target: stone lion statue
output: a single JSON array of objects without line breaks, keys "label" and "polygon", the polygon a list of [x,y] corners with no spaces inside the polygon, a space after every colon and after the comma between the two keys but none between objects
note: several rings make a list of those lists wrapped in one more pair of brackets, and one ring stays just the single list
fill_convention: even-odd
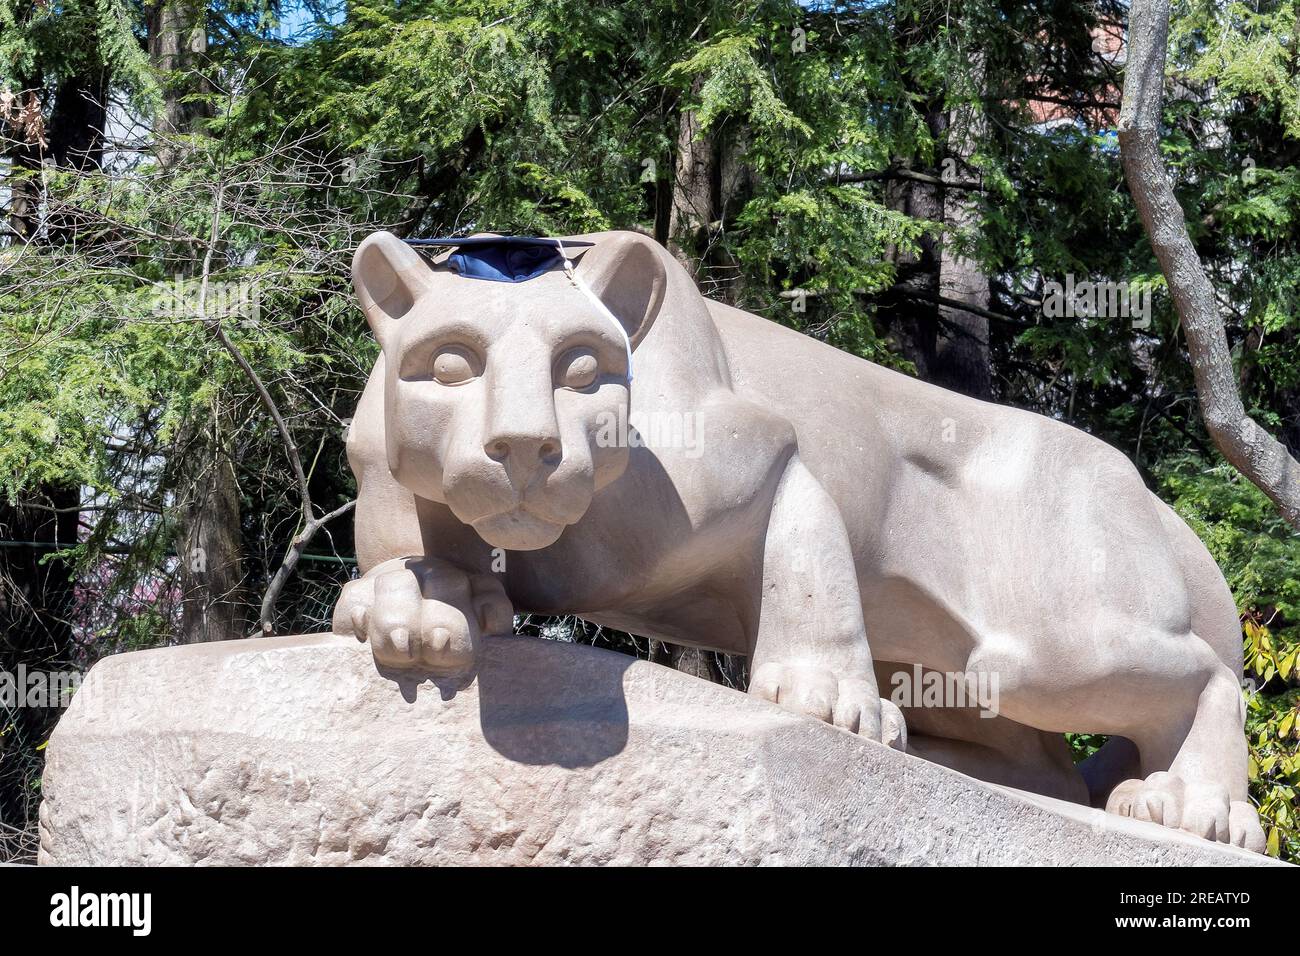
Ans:
[{"label": "stone lion statue", "polygon": [[[556,252],[490,247],[481,254],[531,255],[529,275],[484,275],[472,251],[445,249],[430,260],[385,231],[364,240],[352,264],[356,294],[382,349],[350,427],[347,448],[359,488],[355,538],[362,577],[343,588],[333,628],[369,642],[379,667],[453,681],[470,679],[481,634],[511,632],[513,612],[568,613],[647,637],[749,657],[750,694],[987,780],[1093,806],[1260,851],[1264,835],[1248,798],[1240,633],[1235,603],[1214,561],[1191,530],[1148,490],[1123,454],[1081,431],[1032,413],[977,401],[884,369],[759,317],[707,300],[668,251],[636,232],[610,232],[559,240]],[[997,708],[881,701],[881,690],[932,675],[960,675],[952,686],[996,685]],[[1102,750],[1076,769],[1062,732],[1112,735]]]}]

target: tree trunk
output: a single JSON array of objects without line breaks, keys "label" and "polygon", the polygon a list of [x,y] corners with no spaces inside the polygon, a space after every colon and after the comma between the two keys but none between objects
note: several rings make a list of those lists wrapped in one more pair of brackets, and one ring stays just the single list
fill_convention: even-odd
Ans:
[{"label": "tree trunk", "polygon": [[56,93],[50,121],[49,158],[59,167],[81,170],[97,170],[102,166],[108,78],[107,69],[102,69],[92,74],[80,74],[69,77],[60,84]]},{"label": "tree trunk", "polygon": [[[938,385],[977,398],[989,400],[993,397],[988,318],[978,314],[941,304],[938,308],[939,331],[929,380]],[[989,306],[989,280],[977,264],[951,250],[951,242],[944,241],[939,276],[939,295],[986,310]],[[969,225],[971,213],[965,202],[951,206],[946,222],[950,228],[959,229]]]},{"label": "tree trunk", "polygon": [[178,549],[182,602],[181,643],[188,643],[245,638],[249,627],[244,582],[240,528],[240,499],[233,462],[225,452],[224,429],[213,423],[190,428],[178,445],[180,481],[176,491],[181,522]]},{"label": "tree trunk", "polygon": [[[947,306],[940,306],[938,312],[939,324],[931,382],[976,398],[988,400],[993,397],[991,359],[989,345],[989,322],[986,316]],[[973,193],[967,190],[943,188],[943,202],[945,233],[941,244],[938,289],[940,296],[987,310],[990,303],[989,281],[976,262],[958,253],[955,240],[958,234],[971,231],[978,222]],[[947,157],[942,165],[941,179],[967,182],[979,177],[968,163],[975,151],[980,119],[977,111],[970,107],[961,107],[950,112],[947,131]]]},{"label": "tree trunk", "polygon": [[166,141],[173,137],[191,132],[195,121],[208,114],[206,106],[192,99],[193,94],[205,89],[205,83],[197,71],[205,62],[207,43],[205,22],[206,6],[196,0],[147,0],[145,9],[150,62],[162,74],[163,106],[155,128],[160,137],[157,147],[159,162],[167,166],[174,156],[175,148]]},{"label": "tree trunk", "polygon": [[649,660],[701,679],[737,688],[744,689],[746,682],[745,658],[677,645],[655,640],[650,640]]},{"label": "tree trunk", "polygon": [[[920,379],[931,382],[934,372],[938,347],[938,308],[932,302],[938,294],[942,245],[941,238],[927,233],[919,239],[917,254],[892,247],[887,254],[898,270],[896,305],[882,312],[890,336],[905,358],[913,364]],[[938,174],[934,172],[935,181],[927,182],[901,177],[889,181],[885,190],[885,200],[889,208],[915,218],[941,222],[944,217],[943,191],[937,182]],[[927,123],[933,136],[939,139],[946,124],[946,114],[936,107],[927,112]],[[897,166],[906,167],[909,160],[901,157],[894,162]],[[909,298],[908,292],[919,292],[924,299]]]},{"label": "tree trunk", "polygon": [[[234,463],[228,443],[229,430],[215,411],[211,422],[196,423],[181,433],[173,453],[178,477],[176,500],[180,531],[178,546],[182,600],[180,641],[188,643],[244,638],[248,629],[240,528],[240,503]],[[205,5],[195,0],[146,0],[146,21],[150,62],[162,74],[163,104],[155,129],[158,137],[155,149],[160,164],[169,165],[176,157],[175,137],[193,132],[196,121],[209,114],[205,106],[192,98],[207,87],[199,70],[204,64],[207,47]]]},{"label": "tree trunk", "polygon": [[[956,253],[954,235],[969,230],[978,222],[971,192],[944,187],[946,182],[972,179],[969,163],[981,131],[979,109],[967,105],[949,109],[943,94],[926,89],[913,89],[915,96],[927,95],[925,122],[932,141],[945,147],[933,165],[915,169],[916,156],[895,156],[892,166],[924,175],[916,178],[902,176],[886,181],[885,200],[889,207],[912,217],[944,224],[942,234],[924,234],[918,243],[919,255],[892,249],[889,254],[898,271],[898,281],[881,314],[893,342],[914,366],[920,379],[982,399],[992,398],[992,373],[987,317],[952,306],[937,304],[940,297],[987,310],[990,300],[989,281],[975,262]],[[897,23],[894,41],[901,50],[927,42],[952,13],[939,10],[917,20]],[[982,86],[981,63],[971,64]]]},{"label": "tree trunk", "polygon": [[712,246],[709,264],[711,296],[735,307],[743,307],[746,287],[742,266],[732,254],[726,241],[728,226],[752,196],[754,186],[753,171],[747,160],[751,143],[751,131],[746,125],[733,121],[719,132],[717,156],[718,168],[717,202],[711,222],[720,224]]},{"label": "tree trunk", "polygon": [[[105,67],[95,72],[70,76],[61,83],[56,91],[49,127],[47,160],[57,167],[84,172],[98,171],[102,166],[104,150],[104,131],[107,119],[108,72]],[[94,239],[77,236],[75,217],[66,220],[55,210],[49,210],[45,224],[47,241],[51,244],[71,243],[83,238],[83,248]]]},{"label": "tree trunk", "polygon": [[1160,147],[1163,93],[1169,23],[1169,0],[1134,0],[1130,7],[1129,43],[1118,135],[1127,182],[1168,286],[1186,338],[1203,419],[1212,439],[1226,459],[1256,485],[1277,505],[1286,522],[1300,530],[1300,464],[1281,443],[1264,431],[1246,412],[1240,396],[1224,325],[1219,316],[1215,294],[1187,230],[1184,213],[1175,196],[1163,162]]},{"label": "tree trunk", "polygon": [[[714,221],[716,213],[717,144],[714,135],[701,129],[697,114],[691,110],[682,110],[678,123],[678,136],[675,156],[671,207],[669,215],[669,247],[699,282],[703,265],[701,261],[709,224]],[[697,94],[703,80],[697,76],[691,93]]]}]

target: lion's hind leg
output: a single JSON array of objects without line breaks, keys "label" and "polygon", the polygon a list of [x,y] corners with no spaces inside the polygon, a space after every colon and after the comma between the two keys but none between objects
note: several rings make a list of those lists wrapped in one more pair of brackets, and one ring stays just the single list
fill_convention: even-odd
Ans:
[{"label": "lion's hind leg", "polygon": [[1017,722],[1051,732],[1072,731],[1124,736],[1138,748],[1142,778],[1121,782],[1107,800],[1107,811],[1180,829],[1214,840],[1260,849],[1264,835],[1245,797],[1247,776],[1244,707],[1237,678],[1208,644],[1193,632],[1177,632],[1111,615],[1101,615],[1081,633],[1067,626],[1031,646],[1009,639],[982,641],[969,658],[968,671],[999,675],[1002,714]]},{"label": "lion's hind leg", "polygon": [[[1193,709],[1168,722],[1153,722],[1126,734],[1138,748],[1144,778],[1124,781],[1109,794],[1107,811],[1184,830],[1202,837],[1263,852],[1265,840],[1256,812],[1246,797],[1246,745],[1243,732],[1244,706],[1237,677],[1216,658],[1206,666]],[[1208,646],[1204,650],[1202,656],[1214,657]]]}]

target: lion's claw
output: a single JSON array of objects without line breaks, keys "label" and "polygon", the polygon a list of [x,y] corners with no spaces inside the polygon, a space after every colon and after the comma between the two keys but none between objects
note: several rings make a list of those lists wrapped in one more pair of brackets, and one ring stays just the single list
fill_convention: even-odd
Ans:
[{"label": "lion's claw", "polygon": [[810,716],[901,750],[906,748],[905,723],[898,708],[888,701],[879,698],[874,679],[863,677],[839,677],[829,668],[810,664],[766,662],[756,669],[750,683],[750,693],[800,714]]},{"label": "lion's claw", "polygon": [[498,580],[488,575],[472,574],[444,561],[411,559],[384,563],[363,578],[347,583],[334,612],[334,633],[351,634],[370,644],[376,664],[386,669],[418,672],[435,676],[463,676],[473,672],[481,634],[509,632],[513,610]]}]

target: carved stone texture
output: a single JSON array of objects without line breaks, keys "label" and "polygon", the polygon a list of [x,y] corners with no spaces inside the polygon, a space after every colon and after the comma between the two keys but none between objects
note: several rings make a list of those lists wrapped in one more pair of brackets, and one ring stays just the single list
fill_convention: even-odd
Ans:
[{"label": "carved stone texture", "polygon": [[44,779],[40,861],[45,865],[192,864],[1263,864],[1266,858],[1157,826],[998,788],[750,696],[612,652],[528,638],[484,638],[477,680],[459,692],[385,679],[374,668],[369,649],[351,638],[317,635],[177,647],[110,657],[97,664],[51,739]]}]

